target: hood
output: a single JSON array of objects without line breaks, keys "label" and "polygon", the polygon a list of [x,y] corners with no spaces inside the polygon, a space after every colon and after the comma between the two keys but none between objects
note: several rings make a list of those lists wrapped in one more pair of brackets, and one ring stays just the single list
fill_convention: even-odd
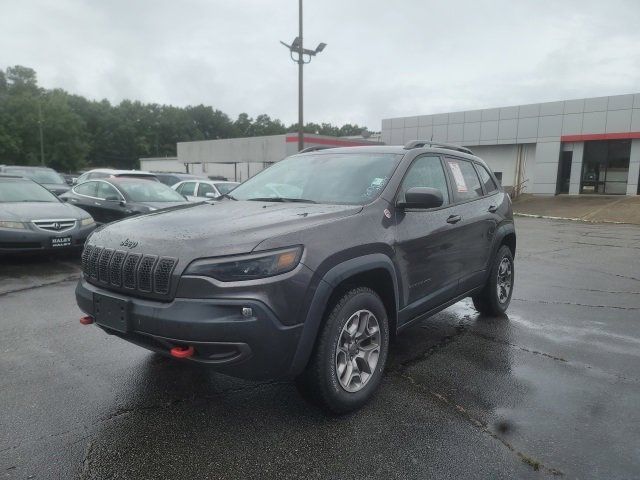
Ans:
[{"label": "hood", "polygon": [[123,250],[122,243],[129,239],[129,244],[134,246],[131,251],[179,258],[182,265],[196,258],[229,255],[249,252],[265,239],[304,229],[358,213],[362,210],[362,206],[329,205],[226,200],[221,202],[193,204],[180,208],[133,217],[107,226],[91,235],[90,244]]},{"label": "hood", "polygon": [[46,219],[53,220],[72,218],[77,219],[88,217],[88,214],[82,210],[70,204],[58,202],[21,202],[19,203],[4,203],[0,204],[0,220],[9,220],[27,222],[34,220],[42,220]]}]

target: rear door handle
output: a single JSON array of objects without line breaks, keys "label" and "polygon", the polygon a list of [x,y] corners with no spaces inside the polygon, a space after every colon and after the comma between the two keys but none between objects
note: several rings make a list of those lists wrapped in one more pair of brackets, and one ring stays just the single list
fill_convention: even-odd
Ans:
[{"label": "rear door handle", "polygon": [[447,223],[454,224],[462,220],[462,217],[459,215],[452,215],[447,218]]},{"label": "rear door handle", "polygon": [[491,213],[495,213],[497,211],[498,207],[494,205],[490,205],[492,206],[489,206],[488,211]]}]

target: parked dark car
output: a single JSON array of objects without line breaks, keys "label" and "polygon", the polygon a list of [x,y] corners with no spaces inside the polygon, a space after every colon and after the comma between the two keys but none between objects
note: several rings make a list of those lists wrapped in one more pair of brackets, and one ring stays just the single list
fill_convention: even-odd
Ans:
[{"label": "parked dark car", "polygon": [[7,174],[0,174],[0,254],[27,252],[60,251],[82,248],[87,237],[96,227],[95,222],[88,213],[76,207],[62,202],[48,190],[32,180]]},{"label": "parked dark car", "polygon": [[0,173],[4,173],[12,175],[18,175],[32,180],[43,186],[56,195],[60,195],[68,191],[70,187],[67,184],[64,177],[51,168],[43,167],[19,166],[4,166],[0,168]]},{"label": "parked dark car", "polygon": [[92,234],[83,253],[83,275],[75,292],[79,307],[88,314],[83,323],[94,322],[105,331],[162,354],[205,364],[225,374],[254,379],[293,377],[308,396],[336,413],[360,408],[378,388],[387,360],[389,340],[415,322],[420,321],[464,298],[471,297],[477,310],[488,315],[502,315],[509,305],[513,289],[516,241],[511,203],[485,163],[465,148],[427,142],[412,142],[404,147],[378,146],[328,149],[294,156],[273,165],[237,187],[220,202],[195,204],[179,211],[157,212],[117,223]]},{"label": "parked dark car", "polygon": [[166,172],[152,172],[157,178],[158,180],[168,186],[172,187],[176,184],[182,181],[188,180],[192,180],[196,181],[201,180],[206,180],[206,178],[196,176],[196,175],[184,173]]},{"label": "parked dark car", "polygon": [[89,212],[98,224],[104,224],[142,213],[146,213],[187,203],[187,199],[169,187],[159,182],[136,178],[124,177],[113,178],[87,181],[75,186],[60,198]]},{"label": "parked dark car", "polygon": [[126,170],[108,169],[93,169],[85,172],[76,179],[75,184],[83,183],[88,180],[102,179],[119,178],[127,177],[128,178],[137,178],[158,181],[157,177],[152,173],[144,171],[134,170]]}]

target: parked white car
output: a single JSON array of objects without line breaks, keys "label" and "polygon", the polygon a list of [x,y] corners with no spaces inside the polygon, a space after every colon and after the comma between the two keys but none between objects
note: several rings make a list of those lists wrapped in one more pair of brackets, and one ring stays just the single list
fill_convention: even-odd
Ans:
[{"label": "parked white car", "polygon": [[218,198],[234,189],[240,182],[204,180],[186,180],[177,183],[171,187],[190,201],[202,201],[206,199],[214,199]]}]

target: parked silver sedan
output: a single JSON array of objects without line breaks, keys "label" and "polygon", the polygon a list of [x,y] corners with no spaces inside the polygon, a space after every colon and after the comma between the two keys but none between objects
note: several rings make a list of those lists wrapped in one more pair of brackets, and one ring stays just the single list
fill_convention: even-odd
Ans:
[{"label": "parked silver sedan", "polygon": [[200,202],[209,199],[216,199],[228,193],[236,187],[240,182],[190,179],[179,182],[171,187],[190,201],[198,201]]},{"label": "parked silver sedan", "polygon": [[44,187],[33,181],[22,177],[0,174],[0,254],[80,249],[88,236],[96,227],[93,218],[83,210],[61,201]]}]

